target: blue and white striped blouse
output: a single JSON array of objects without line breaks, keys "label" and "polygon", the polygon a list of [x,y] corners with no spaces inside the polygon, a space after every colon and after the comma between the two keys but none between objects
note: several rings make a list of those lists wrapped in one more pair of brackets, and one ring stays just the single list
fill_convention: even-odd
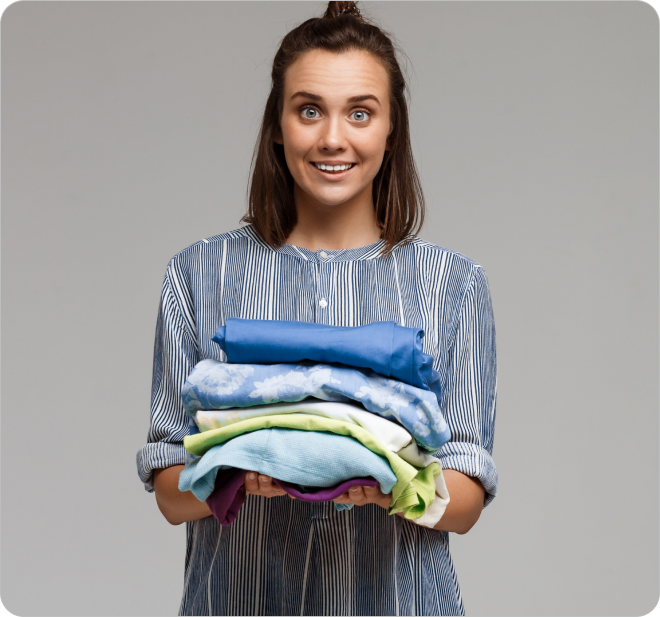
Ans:
[{"label": "blue and white striped blouse", "polygon": [[[440,373],[442,393],[440,408],[451,430],[451,439],[437,455],[444,469],[454,469],[479,479],[486,490],[486,505],[496,496],[497,472],[492,457],[496,393],[496,362],[495,333],[488,283],[483,269],[471,259],[415,238],[382,257],[383,241],[359,249],[313,251],[288,245],[273,250],[249,226],[203,240],[178,253],[169,263],[164,280],[156,333],[151,418],[148,442],[137,454],[138,472],[148,491],[153,491],[152,471],[188,461],[182,442],[190,429],[179,392],[194,365],[202,359],[226,360],[220,346],[211,340],[218,327],[231,317],[304,321],[339,326],[358,326],[380,320],[424,329],[423,350],[435,358],[434,368]],[[372,504],[338,512],[332,502],[315,503],[281,497],[269,498],[250,495],[234,523],[224,528],[212,517],[187,523],[187,546],[181,615],[463,615],[461,594],[449,551],[447,533],[418,526]]]}]

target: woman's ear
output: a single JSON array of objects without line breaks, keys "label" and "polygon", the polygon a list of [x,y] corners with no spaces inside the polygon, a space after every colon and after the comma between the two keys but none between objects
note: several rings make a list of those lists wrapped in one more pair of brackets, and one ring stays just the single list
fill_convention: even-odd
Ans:
[{"label": "woman's ear", "polygon": [[275,130],[274,134],[273,141],[279,145],[283,145],[283,139],[282,137],[280,128],[279,127]]},{"label": "woman's ear", "polygon": [[393,123],[390,124],[390,128],[386,141],[386,145],[385,150],[388,151],[391,149],[391,145],[390,138],[394,127]]}]

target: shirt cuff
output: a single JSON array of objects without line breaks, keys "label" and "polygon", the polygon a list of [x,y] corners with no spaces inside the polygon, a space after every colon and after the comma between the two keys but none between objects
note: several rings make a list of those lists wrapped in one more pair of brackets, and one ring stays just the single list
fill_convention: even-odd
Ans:
[{"label": "shirt cuff", "polygon": [[178,443],[157,442],[147,444],[140,449],[137,454],[137,462],[138,474],[145,487],[146,492],[154,492],[153,481],[153,470],[156,469],[166,468],[174,465],[185,464],[192,458],[184,448],[182,443]]},{"label": "shirt cuff", "polygon": [[497,492],[498,472],[490,453],[480,446],[467,442],[453,442],[449,441],[435,456],[440,460],[443,469],[452,469],[478,479],[486,490],[484,508],[495,498]]}]

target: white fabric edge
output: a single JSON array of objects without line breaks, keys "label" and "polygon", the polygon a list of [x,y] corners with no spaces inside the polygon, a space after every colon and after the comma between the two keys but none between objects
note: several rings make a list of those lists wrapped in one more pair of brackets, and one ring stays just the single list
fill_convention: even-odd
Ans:
[{"label": "white fabric edge", "polygon": [[[407,447],[412,443],[417,446],[407,429],[392,421],[367,410],[360,405],[338,402],[321,401],[316,399],[306,399],[295,403],[280,402],[245,408],[231,408],[219,410],[200,410],[195,413],[195,418],[199,428],[202,433],[213,428],[203,428],[206,422],[199,419],[206,417],[210,420],[215,416],[226,417],[239,412],[255,412],[254,417],[265,417],[269,415],[284,414],[303,414],[314,415],[353,423],[367,430],[392,452],[398,453],[402,448]],[[227,427],[245,420],[242,419],[237,421],[226,423]],[[256,413],[258,410],[264,413]]]},{"label": "white fabric edge", "polygon": [[[441,473],[435,480],[436,490],[435,499],[420,518],[414,520],[418,525],[433,528],[441,519],[450,500],[449,495],[444,478],[444,474]],[[437,462],[436,458],[433,462]]]}]

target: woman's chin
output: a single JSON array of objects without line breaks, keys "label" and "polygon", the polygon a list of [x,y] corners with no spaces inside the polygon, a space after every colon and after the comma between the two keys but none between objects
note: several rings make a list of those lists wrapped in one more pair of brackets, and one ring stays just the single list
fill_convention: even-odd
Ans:
[{"label": "woman's chin", "polygon": [[304,191],[312,201],[322,206],[333,207],[337,207],[345,204],[357,198],[361,195],[362,191],[330,190],[315,191],[315,190],[306,189]]}]

